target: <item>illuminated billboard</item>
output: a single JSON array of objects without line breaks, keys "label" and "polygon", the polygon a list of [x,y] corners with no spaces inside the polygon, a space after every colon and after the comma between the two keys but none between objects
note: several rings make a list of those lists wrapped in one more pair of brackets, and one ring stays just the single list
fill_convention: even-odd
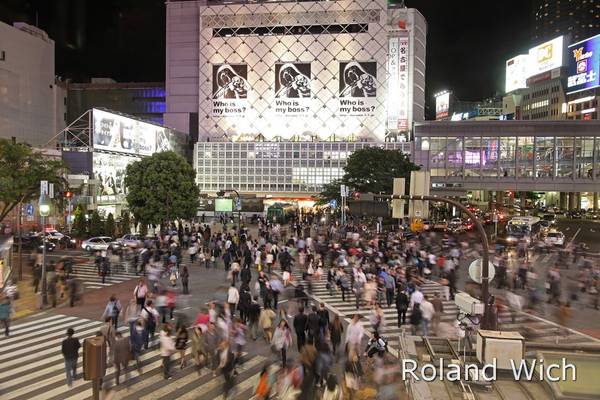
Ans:
[{"label": "illuminated billboard", "polygon": [[229,198],[219,198],[215,199],[215,211],[218,212],[232,212],[233,210],[233,200]]},{"label": "illuminated billboard", "polygon": [[126,167],[130,164],[141,159],[134,156],[94,152],[93,155],[93,169],[95,178],[100,183],[96,185],[97,191],[97,196],[111,196],[126,195],[126,190],[124,182]]},{"label": "illuminated billboard", "polygon": [[528,71],[528,77],[529,77],[563,66],[563,36],[561,36],[534,47],[529,50],[529,58],[528,62],[529,66]]},{"label": "illuminated billboard", "polygon": [[107,111],[98,109],[93,109],[93,145],[94,149],[125,153],[135,155],[141,155],[148,156],[158,152],[175,150],[175,139],[173,133],[170,129]]},{"label": "illuminated billboard", "polygon": [[450,92],[443,92],[435,97],[436,107],[436,120],[446,118],[450,115],[449,114]]},{"label": "illuminated billboard", "polygon": [[589,89],[600,86],[600,34],[572,45],[568,47],[567,94]]},{"label": "illuminated billboard", "polygon": [[528,77],[529,59],[529,55],[519,55],[510,59],[506,61],[506,74],[505,89],[506,93],[522,88],[526,88],[526,81]]}]

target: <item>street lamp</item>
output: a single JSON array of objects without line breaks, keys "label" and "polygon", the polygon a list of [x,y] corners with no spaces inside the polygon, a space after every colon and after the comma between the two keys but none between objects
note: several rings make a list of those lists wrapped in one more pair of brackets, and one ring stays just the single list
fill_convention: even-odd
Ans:
[{"label": "street lamp", "polygon": [[48,303],[47,292],[46,265],[46,244],[45,221],[46,217],[49,216],[51,207],[50,202],[48,198],[43,191],[39,199],[39,213],[42,218],[42,281],[42,303],[45,307]]}]

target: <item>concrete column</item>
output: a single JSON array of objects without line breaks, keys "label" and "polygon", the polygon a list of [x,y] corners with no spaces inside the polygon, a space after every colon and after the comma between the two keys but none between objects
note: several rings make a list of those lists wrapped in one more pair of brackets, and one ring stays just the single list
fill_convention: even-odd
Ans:
[{"label": "concrete column", "polygon": [[581,192],[575,192],[575,209],[580,209],[581,207]]},{"label": "concrete column", "polygon": [[565,209],[567,208],[567,193],[565,192],[560,192],[559,195],[559,207],[564,210]]},{"label": "concrete column", "polygon": [[485,197],[488,204],[488,210],[493,210],[494,200],[493,192],[491,191],[486,191],[485,193]]},{"label": "concrete column", "polygon": [[498,209],[502,209],[504,205],[504,191],[496,191],[496,208]]},{"label": "concrete column", "polygon": [[598,209],[598,192],[594,192],[593,195],[593,209],[596,210]]},{"label": "concrete column", "polygon": [[523,191],[519,192],[519,193],[521,205],[523,207],[526,203],[526,192],[524,191]]},{"label": "concrete column", "polygon": [[569,192],[568,195],[568,210],[573,210],[575,207],[575,193],[573,192]]}]

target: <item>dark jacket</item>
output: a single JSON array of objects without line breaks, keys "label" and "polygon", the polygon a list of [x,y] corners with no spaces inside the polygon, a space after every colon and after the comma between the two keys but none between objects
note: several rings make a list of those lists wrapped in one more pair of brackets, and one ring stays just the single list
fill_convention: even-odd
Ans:
[{"label": "dark jacket", "polygon": [[307,326],[307,330],[312,333],[316,335],[319,331],[320,327],[320,319],[319,315],[315,312],[312,312],[312,313],[308,315]]},{"label": "dark jacket", "polygon": [[398,292],[397,296],[396,297],[396,308],[399,310],[407,310],[408,308],[409,303],[409,299],[405,292]]},{"label": "dark jacket", "polygon": [[259,304],[257,302],[253,302],[248,306],[248,310],[247,310],[249,322],[254,323],[258,321],[261,309]]},{"label": "dark jacket", "polygon": [[325,327],[328,325],[329,321],[329,315],[327,309],[320,309],[316,312],[319,316],[320,321],[319,322],[320,327],[324,328]]},{"label": "dark jacket", "polygon": [[308,317],[303,313],[298,313],[294,318],[293,323],[294,329],[297,335],[300,334],[304,334],[307,329]]},{"label": "dark jacket", "polygon": [[62,354],[66,360],[76,360],[78,357],[78,351],[81,346],[79,340],[74,337],[69,337],[64,339],[62,343]]}]

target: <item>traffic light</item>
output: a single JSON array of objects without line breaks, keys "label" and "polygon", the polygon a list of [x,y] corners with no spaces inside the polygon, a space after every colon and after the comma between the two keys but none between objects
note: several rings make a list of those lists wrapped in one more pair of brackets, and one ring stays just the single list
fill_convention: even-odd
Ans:
[{"label": "traffic light", "polygon": [[66,191],[64,194],[66,198],[70,199],[71,197],[72,199],[73,193],[70,191]]},{"label": "traffic light", "polygon": [[360,200],[360,192],[353,192],[352,196],[354,200]]}]

